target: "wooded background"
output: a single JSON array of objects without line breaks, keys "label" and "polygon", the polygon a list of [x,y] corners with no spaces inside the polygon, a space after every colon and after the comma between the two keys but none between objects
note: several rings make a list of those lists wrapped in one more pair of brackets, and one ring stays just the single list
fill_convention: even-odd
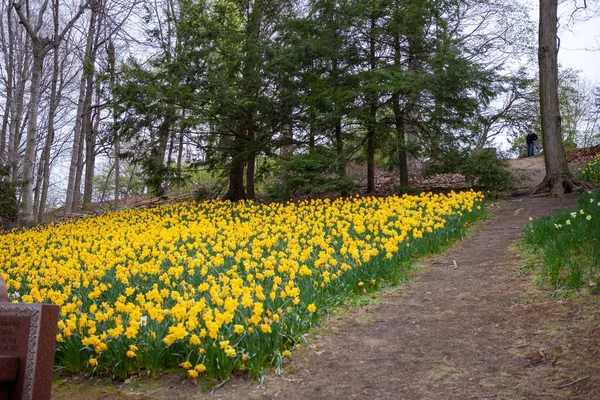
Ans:
[{"label": "wooded background", "polygon": [[[367,179],[366,193],[375,192],[376,167],[397,172],[401,187],[408,186],[409,159],[423,158],[447,171],[457,170],[475,151],[485,148],[498,136],[509,137],[515,151],[525,151],[524,136],[532,131],[543,137],[539,90],[537,26],[529,20],[528,2],[516,0],[303,0],[62,0],[0,1],[0,161],[2,218],[15,219],[43,222],[49,209],[63,206],[64,216],[91,207],[94,202],[111,200],[116,208],[124,196],[148,194],[159,196],[186,184],[211,181],[211,192],[232,200],[255,199],[258,185],[275,199],[286,199],[294,189],[311,187],[313,191],[353,192],[357,185],[347,174],[348,164],[365,166]],[[582,79],[577,70],[558,70],[558,137],[567,148],[600,143],[600,89]],[[573,2],[573,18],[594,16],[598,2]],[[542,12],[556,8],[556,0],[539,0]],[[556,27],[556,14],[547,21]],[[556,33],[547,39],[557,44]]]}]

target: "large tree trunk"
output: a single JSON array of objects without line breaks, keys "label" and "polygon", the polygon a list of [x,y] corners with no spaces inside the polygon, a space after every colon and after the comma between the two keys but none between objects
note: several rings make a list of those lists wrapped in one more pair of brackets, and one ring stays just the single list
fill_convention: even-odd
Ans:
[{"label": "large tree trunk", "polygon": [[579,184],[575,181],[569,170],[565,154],[561,131],[561,120],[558,97],[558,74],[557,55],[558,51],[557,28],[557,0],[540,0],[539,42],[538,55],[540,83],[540,102],[542,137],[546,170],[546,176],[536,191],[549,190],[552,195],[561,195],[579,188]]}]

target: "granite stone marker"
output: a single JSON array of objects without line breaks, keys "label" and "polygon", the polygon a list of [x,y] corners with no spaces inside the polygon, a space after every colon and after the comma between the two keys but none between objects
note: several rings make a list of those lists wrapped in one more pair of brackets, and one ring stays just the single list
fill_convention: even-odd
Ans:
[{"label": "granite stone marker", "polygon": [[54,305],[38,304],[10,303],[4,282],[0,274],[0,400],[49,400],[51,392],[59,306]]}]

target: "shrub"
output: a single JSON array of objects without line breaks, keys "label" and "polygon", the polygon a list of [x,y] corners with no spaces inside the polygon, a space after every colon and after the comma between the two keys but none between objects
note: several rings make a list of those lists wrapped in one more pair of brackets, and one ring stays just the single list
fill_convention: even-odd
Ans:
[{"label": "shrub", "polygon": [[513,182],[513,174],[509,169],[506,160],[499,158],[495,149],[483,149],[478,151],[473,151],[471,154],[460,167],[460,171],[472,186],[483,190],[487,190],[493,193],[497,193],[509,188]]},{"label": "shrub", "polygon": [[486,149],[470,151],[461,151],[457,149],[451,149],[445,152],[441,158],[426,169],[425,175],[431,175],[441,173],[459,173],[463,174],[470,185],[476,188],[489,191],[496,194],[510,187],[514,180],[513,174],[508,167],[506,160],[499,158],[495,148],[487,148]]},{"label": "shrub", "polygon": [[16,193],[16,184],[5,180],[4,178],[8,177],[9,173],[8,167],[0,166],[0,227],[5,228],[10,224],[15,222],[17,220],[19,211]]},{"label": "shrub", "polygon": [[350,178],[340,178],[335,174],[339,167],[339,161],[335,154],[325,149],[317,149],[307,154],[300,154],[278,160],[276,168],[280,177],[278,181],[266,187],[266,191],[270,200],[275,201],[283,201],[291,199],[292,195],[296,193],[311,195],[338,192],[347,194],[356,192],[357,187],[355,182]]}]

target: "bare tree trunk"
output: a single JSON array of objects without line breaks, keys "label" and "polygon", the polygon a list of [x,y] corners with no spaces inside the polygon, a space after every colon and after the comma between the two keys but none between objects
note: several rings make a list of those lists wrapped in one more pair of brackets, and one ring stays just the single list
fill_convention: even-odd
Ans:
[{"label": "bare tree trunk", "polygon": [[294,148],[293,144],[294,140],[293,131],[293,124],[291,116],[291,112],[286,112],[287,115],[282,126],[282,131],[283,141],[284,145],[282,146],[281,155],[284,157],[288,157],[292,156],[294,152]]},{"label": "bare tree trunk", "polygon": [[540,0],[539,44],[538,55],[540,83],[540,102],[542,137],[546,170],[546,176],[536,191],[548,189],[552,195],[561,195],[579,188],[579,184],[575,181],[568,168],[561,133],[561,120],[558,97],[558,73],[557,58],[558,50],[557,27],[557,0]]},{"label": "bare tree trunk", "polygon": [[96,2],[94,2],[91,13],[83,65],[76,118],[74,129],[74,135],[72,152],[72,156],[70,164],[67,191],[65,203],[65,215],[77,210],[79,205],[79,197],[81,178],[83,166],[83,142],[85,138],[85,114],[87,109],[86,102],[88,99],[88,77],[93,73],[93,69],[90,65],[92,57],[92,53],[94,40],[94,33],[96,25],[97,11]]},{"label": "bare tree trunk", "polygon": [[233,148],[234,148],[232,156],[231,165],[229,173],[229,186],[227,194],[225,195],[225,199],[236,201],[246,199],[246,195],[244,185],[244,181],[245,153],[244,149],[246,140],[246,127],[244,122],[242,119],[239,123],[234,139]]},{"label": "bare tree trunk", "polygon": [[[344,151],[344,142],[341,117],[338,116],[335,122],[334,127],[334,139],[335,147],[337,158],[337,174],[340,179],[344,179],[346,176],[346,163]],[[339,81],[338,80],[339,69],[338,68],[338,60],[335,56],[332,59],[332,76],[335,82]],[[348,195],[346,190],[342,190],[340,194],[344,196]]]},{"label": "bare tree trunk", "polygon": [[[400,177],[400,187],[409,187],[407,154],[406,149],[406,139],[404,123],[404,115],[400,103],[400,94],[396,90],[392,95],[392,105],[396,132],[397,148],[397,158]],[[399,36],[397,34],[394,39],[394,64],[397,69],[401,69],[402,67],[401,63],[400,40]]]},{"label": "bare tree trunk", "polygon": [[11,119],[12,129],[10,130],[11,136],[9,140],[9,153],[11,168],[11,182],[17,182],[19,173],[18,158],[19,160],[19,150],[24,126],[23,122],[24,100],[28,73],[31,63],[30,51],[27,50],[30,45],[30,40],[28,35],[23,43],[22,54],[24,54],[19,70],[18,82],[16,94],[14,98],[13,104],[11,104]]},{"label": "bare tree trunk", "polygon": [[[119,206],[121,186],[120,181],[121,176],[120,171],[120,139],[116,136],[114,145],[115,159],[114,166],[115,172],[114,203],[113,208],[118,210]],[[116,117],[112,124],[116,125]]]},{"label": "bare tree trunk", "polygon": [[173,160],[172,160],[174,145],[175,147],[175,135],[171,135],[170,138],[168,147],[167,160],[166,167],[170,170]]},{"label": "bare tree trunk", "polygon": [[309,117],[310,121],[311,121],[309,127],[309,153],[312,153],[315,149],[315,130],[316,132],[313,116]]},{"label": "bare tree trunk", "polygon": [[84,108],[85,116],[85,124],[86,150],[86,164],[83,199],[83,207],[89,209],[91,206],[93,191],[93,181],[95,165],[96,137],[96,130],[93,125],[92,110],[92,100],[94,92],[94,82],[95,66],[99,45],[100,31],[103,21],[101,9],[102,9],[102,2],[98,0],[94,5],[92,12],[98,14],[95,27],[94,36],[94,42],[89,61],[84,68],[89,68],[86,92],[86,108]]},{"label": "bare tree trunk", "polygon": [[254,121],[251,114],[247,116],[248,120],[247,138],[248,146],[250,147],[247,151],[246,181],[246,194],[248,199],[255,199],[255,181],[256,159],[256,152],[255,148],[256,146],[255,142]]},{"label": "bare tree trunk", "polygon": [[79,146],[76,152],[77,160],[77,168],[76,173],[74,179],[74,187],[73,185],[74,193],[72,203],[72,208],[75,213],[79,209],[81,198],[81,182],[84,168],[85,164],[84,160],[85,136],[85,131],[83,127],[85,120],[82,114],[82,128],[80,133]]},{"label": "bare tree trunk", "polygon": [[[48,52],[54,47],[58,46],[66,34],[87,7],[87,2],[76,12],[60,34],[56,35],[52,38],[40,37],[42,30],[44,14],[49,4],[49,0],[44,0],[41,5],[37,19],[34,25],[22,10],[25,0],[21,0],[12,4],[31,41],[33,62],[32,67],[29,104],[28,108],[26,146],[23,167],[23,171],[22,212],[24,221],[32,222],[34,218],[33,211],[32,191],[36,141],[38,109],[39,105],[40,83],[44,59]],[[60,0],[53,0],[53,7],[57,16]]]},{"label": "bare tree trunk", "polygon": [[107,57],[109,66],[110,80],[110,85],[112,100],[112,134],[114,142],[114,146],[115,160],[114,164],[115,174],[114,201],[113,208],[117,210],[119,206],[121,185],[120,184],[120,139],[117,130],[117,104],[115,96],[116,79],[115,72],[115,66],[116,62],[115,57],[115,50],[113,42],[110,41],[107,48]]},{"label": "bare tree trunk", "polygon": [[[184,144],[184,135],[185,131],[184,126],[181,126],[181,127],[178,140],[178,151],[176,169],[177,177],[181,179],[182,169],[183,152]],[[182,116],[184,120],[185,118],[186,112],[185,108],[182,112]]]},{"label": "bare tree trunk", "polygon": [[[38,186],[41,184],[41,191],[39,186],[40,196],[37,212],[37,222],[43,223],[50,181],[50,155],[55,135],[54,129],[55,117],[56,111],[60,103],[61,92],[58,88],[58,81],[60,69],[59,54],[59,46],[55,45],[53,51],[53,68],[51,82],[49,105],[48,126],[48,130],[45,143],[40,162],[42,174],[41,181]],[[54,33],[55,37],[59,35],[58,14],[58,10],[54,9]]]},{"label": "bare tree trunk", "polygon": [[32,39],[33,58],[32,71],[32,75],[30,87],[28,112],[27,117],[28,121],[26,139],[26,145],[23,166],[23,170],[22,213],[24,221],[30,223],[34,221],[32,191],[33,187],[36,143],[37,129],[37,123],[40,89],[40,81],[42,73],[44,59],[47,52],[47,42],[40,39]]},{"label": "bare tree trunk", "polygon": [[75,210],[73,205],[75,197],[78,195],[79,189],[75,189],[76,177],[80,168],[79,159],[82,137],[82,133],[81,124],[84,100],[85,96],[85,74],[83,74],[81,78],[78,104],[74,129],[72,152],[69,170],[69,174],[65,205],[65,216]]},{"label": "bare tree trunk", "polygon": [[[33,188],[33,217],[34,221],[37,221],[40,201],[40,197],[43,180],[43,167],[44,169],[43,159],[40,159],[37,165],[37,170],[35,174],[35,184]],[[44,155],[44,149],[42,149],[42,158]],[[47,134],[46,139],[47,141],[48,136]]]},{"label": "bare tree trunk", "polygon": [[[14,48],[15,44],[12,23],[12,6],[8,4],[7,11],[7,19],[8,39],[6,40],[4,36],[4,23],[0,22],[0,28],[2,31],[2,46],[6,67],[6,99],[2,121],[0,137],[0,163],[4,164],[8,162],[8,158],[7,141],[10,136],[9,131],[9,122],[10,110],[13,99],[14,55]],[[0,21],[3,21],[1,17]]]},{"label": "bare tree trunk", "polygon": [[103,186],[99,201],[102,203],[105,201],[106,193],[107,190],[109,186],[110,178],[114,169],[115,165],[114,163],[110,168],[105,179],[105,182]]},{"label": "bare tree trunk", "polygon": [[[368,116],[367,139],[367,184],[366,193],[371,194],[375,193],[375,153],[376,129],[378,102],[378,93],[370,93],[368,96]],[[373,14],[370,21],[369,55],[369,67],[372,74],[376,68],[376,59],[375,36],[376,20]]]}]

